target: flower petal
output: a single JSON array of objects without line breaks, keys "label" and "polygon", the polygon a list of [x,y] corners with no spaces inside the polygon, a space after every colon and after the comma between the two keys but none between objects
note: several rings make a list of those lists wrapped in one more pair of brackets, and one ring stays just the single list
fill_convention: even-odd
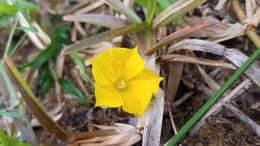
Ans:
[{"label": "flower petal", "polygon": [[144,62],[142,58],[138,52],[138,50],[139,49],[135,48],[131,50],[130,56],[127,61],[123,70],[122,75],[123,76],[124,76],[126,80],[129,80],[130,79],[142,71],[145,67]]},{"label": "flower petal", "polygon": [[113,107],[120,107],[124,104],[123,103],[120,93],[115,90],[116,89],[110,86],[105,86],[99,87],[101,86],[95,86],[96,103],[95,106]]},{"label": "flower petal", "polygon": [[139,81],[147,81],[150,83],[147,86],[147,88],[151,89],[151,92],[154,93],[158,91],[159,87],[159,85],[161,81],[164,78],[162,77],[161,77],[154,73],[154,72],[147,68],[144,69],[139,73],[137,75],[130,79],[130,82]]},{"label": "flower petal", "polygon": [[147,83],[148,82],[139,81],[135,81],[137,82],[128,83],[128,90],[122,94],[123,104],[122,109],[127,112],[138,116],[142,116],[145,110],[148,106],[150,103],[152,97],[152,93],[149,88],[146,87]]},{"label": "flower petal", "polygon": [[153,93],[157,92],[159,85],[160,82],[163,78],[157,75],[149,69],[146,68],[138,74],[127,82],[128,88],[126,92],[122,94],[123,104],[123,110],[130,113],[134,114],[138,116],[142,116],[148,106],[149,106],[152,96]]},{"label": "flower petal", "polygon": [[93,70],[92,68],[93,75],[97,84],[102,85],[112,84],[117,80],[118,80],[120,73],[122,70],[125,64],[125,63],[130,56],[131,54],[131,50],[126,48],[112,48],[100,54],[89,60],[92,64]]}]

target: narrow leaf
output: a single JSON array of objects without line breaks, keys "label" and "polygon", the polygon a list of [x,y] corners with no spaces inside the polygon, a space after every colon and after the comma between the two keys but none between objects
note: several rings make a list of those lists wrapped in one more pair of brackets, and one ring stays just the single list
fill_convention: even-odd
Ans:
[{"label": "narrow leaf", "polygon": [[136,13],[128,7],[121,2],[122,1],[116,0],[105,0],[105,2],[113,8],[115,9],[129,18],[131,22],[136,23],[140,23],[142,22],[138,15],[136,15]]},{"label": "narrow leaf", "polygon": [[149,0],[148,3],[148,7],[147,12],[146,21],[149,26],[153,25],[152,24],[153,19],[157,4],[157,0]]},{"label": "narrow leaf", "polygon": [[11,59],[7,56],[4,59],[5,64],[15,84],[20,91],[25,102],[27,106],[35,116],[42,125],[43,129],[44,128],[52,134],[54,134],[58,138],[65,141],[69,139],[70,135],[60,126],[54,121],[51,118],[47,113],[41,104],[35,96],[29,86],[24,79],[22,75],[17,69],[15,65],[13,63]]},{"label": "narrow leaf", "polygon": [[15,5],[11,5],[9,4],[4,0],[0,0],[0,13],[8,15],[14,15],[18,10],[18,9]]},{"label": "narrow leaf", "polygon": [[126,24],[124,20],[120,18],[114,17],[116,16],[112,16],[97,14],[82,14],[80,15],[65,15],[63,18],[64,20],[69,21],[85,22],[88,23],[100,26],[108,27],[112,29],[119,28],[126,26]]},{"label": "narrow leaf", "polygon": [[74,52],[70,53],[70,56],[77,66],[77,67],[79,70],[81,78],[85,81],[90,81],[90,79],[89,75],[88,75],[84,64],[84,60],[83,60],[78,52]]},{"label": "narrow leaf", "polygon": [[23,71],[26,71],[33,70],[39,67],[47,61],[57,56],[63,47],[63,46],[69,42],[69,38],[67,33],[68,31],[68,27],[65,26],[60,28],[55,32],[53,37],[52,42],[48,47],[48,48],[42,51],[33,61],[22,66],[19,68]]},{"label": "narrow leaf", "polygon": [[39,75],[37,77],[37,95],[42,96],[43,96],[49,91],[52,86],[54,82],[54,78],[53,78],[49,67],[49,63],[47,62],[45,63],[40,67],[39,71]]},{"label": "narrow leaf", "polygon": [[206,1],[204,0],[178,0],[178,1],[174,3],[161,13],[155,18],[153,23],[153,27],[155,27],[155,28],[161,25],[164,25],[170,22],[177,16],[181,16],[185,14],[189,11],[195,8],[199,5]]},{"label": "narrow leaf", "polygon": [[147,28],[147,24],[145,23],[141,23],[139,24],[135,24],[131,25],[121,28],[115,29],[105,32],[95,35],[80,41],[71,45],[66,48],[68,50],[67,52],[71,53],[72,50],[82,50],[90,46],[103,41],[110,41],[115,37],[122,35],[124,35],[130,33],[139,32],[145,30]]},{"label": "narrow leaf", "polygon": [[162,46],[170,43],[174,40],[178,38],[186,36],[191,34],[192,33],[196,32],[206,27],[207,27],[213,23],[204,22],[200,22],[200,23],[193,26],[188,26],[173,33],[165,37],[153,46],[146,52],[144,53],[147,55],[151,55],[155,52]]}]

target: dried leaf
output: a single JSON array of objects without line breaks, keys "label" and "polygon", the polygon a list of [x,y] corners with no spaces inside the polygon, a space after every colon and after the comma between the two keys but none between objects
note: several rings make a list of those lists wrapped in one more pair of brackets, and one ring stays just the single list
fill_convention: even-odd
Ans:
[{"label": "dried leaf", "polygon": [[[245,54],[240,51],[236,49],[228,49],[224,55],[227,59],[228,59],[234,64],[238,67],[240,67],[248,58]],[[259,86],[260,86],[260,66],[256,64],[258,63],[253,63],[248,69],[245,73],[249,78]]]},{"label": "dried leaf", "polygon": [[122,28],[114,29],[110,31],[104,32],[90,37],[73,44],[65,48],[69,54],[71,50],[82,50],[90,46],[94,45],[103,41],[111,41],[112,39],[113,38],[121,35],[125,35],[125,34],[137,32],[142,31],[147,28],[147,24],[143,23],[139,24],[135,24],[127,26]]},{"label": "dried leaf", "polygon": [[177,16],[183,15],[189,11],[190,11],[195,8],[207,0],[178,0],[161,13],[155,18],[153,23],[153,27],[155,27],[155,28],[161,25],[164,25],[170,22]]},{"label": "dried leaf", "polygon": [[84,22],[100,26],[108,27],[112,29],[119,28],[126,26],[126,24],[124,20],[123,19],[112,16],[103,15],[99,14],[82,14],[80,15],[65,15],[63,18],[64,20],[69,21]]},{"label": "dried leaf", "polygon": [[69,134],[61,127],[55,122],[54,122],[44,109],[43,107],[38,100],[34,95],[32,91],[24,79],[22,75],[23,74],[20,74],[16,67],[13,63],[11,59],[7,56],[4,59],[5,64],[11,76],[17,87],[20,91],[24,100],[27,105],[31,110],[31,111],[36,117],[44,128],[52,134],[54,134],[58,138],[62,140],[68,140],[69,136]]},{"label": "dried leaf", "polygon": [[221,22],[218,20],[217,19],[208,17],[208,18],[190,17],[186,17],[185,19],[187,23],[187,24],[194,25],[201,21],[206,21],[210,23],[212,23],[212,25],[190,35],[193,37],[199,38],[204,37],[202,38],[207,38],[211,41],[216,42],[220,42],[232,39],[237,37],[242,36],[245,34],[245,28],[240,23],[236,23],[232,24],[225,22]]},{"label": "dried leaf", "polygon": [[200,51],[210,53],[217,55],[223,56],[227,49],[226,47],[217,43],[212,42],[198,39],[186,39],[170,46],[168,50],[169,50],[168,53],[172,53],[173,52],[184,49]]},{"label": "dried leaf", "polygon": [[165,37],[157,43],[151,47],[152,48],[145,52],[146,55],[151,55],[155,52],[162,46],[173,42],[175,39],[187,36],[191,34],[207,27],[211,25],[212,25],[212,23],[208,23],[208,22],[203,21],[193,26],[188,26],[173,33],[172,33],[169,35]]},{"label": "dried leaf", "polygon": [[135,12],[125,5],[124,4],[124,3],[118,0],[105,0],[106,3],[110,6],[115,9],[129,18],[131,22],[136,23],[140,23],[142,22],[138,15]]},{"label": "dried leaf", "polygon": [[168,55],[164,55],[160,56],[159,61],[164,62],[182,62],[195,64],[199,64],[211,66],[220,67],[228,69],[236,69],[236,67],[234,65],[221,61],[207,59],[191,57],[192,56],[188,56],[177,54],[170,54]]},{"label": "dried leaf", "polygon": [[[114,125],[116,126],[112,126],[94,125],[94,126],[102,130],[100,130],[99,131],[101,132],[103,131],[105,132],[109,132],[110,130],[110,133],[104,134],[105,133],[95,134],[95,136],[89,136],[81,137],[81,138],[74,141],[75,146],[109,146],[113,145],[118,146],[129,146],[134,144],[140,140],[142,138],[141,137],[137,129],[133,126],[125,124],[118,123]],[[91,133],[87,134],[90,135]]]}]

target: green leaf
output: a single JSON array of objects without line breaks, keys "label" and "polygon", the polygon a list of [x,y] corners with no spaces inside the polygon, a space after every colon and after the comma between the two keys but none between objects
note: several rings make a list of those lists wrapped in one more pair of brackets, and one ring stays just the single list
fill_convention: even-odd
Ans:
[{"label": "green leaf", "polygon": [[0,14],[0,29],[3,28],[8,28],[8,27],[15,18],[15,16],[1,16]]},{"label": "green leaf", "polygon": [[54,82],[54,79],[52,75],[49,67],[49,63],[47,62],[45,63],[40,67],[39,71],[39,75],[37,77],[37,86],[38,92],[37,92],[39,96],[43,96],[49,91],[52,86]]},{"label": "green leaf", "polygon": [[70,81],[63,79],[59,79],[59,83],[60,83],[64,91],[73,95],[77,96],[82,103],[87,106],[89,106],[89,102],[82,92],[72,83]]},{"label": "green leaf", "polygon": [[19,30],[21,30],[25,32],[38,32],[36,28],[32,26],[28,27],[27,27],[20,26],[16,28]]},{"label": "green leaf", "polygon": [[10,15],[14,15],[18,10],[17,6],[13,5],[7,3],[6,0],[0,0],[0,14]]},{"label": "green leaf", "polygon": [[148,5],[147,12],[146,21],[149,26],[153,25],[152,24],[153,19],[157,4],[157,0],[150,0],[148,1]]},{"label": "green leaf", "polygon": [[31,146],[31,145],[20,140],[16,138],[8,137],[10,136],[6,135],[2,129],[0,129],[0,145],[2,144],[4,146]]},{"label": "green leaf", "polygon": [[61,50],[64,46],[64,44],[68,44],[69,43],[69,39],[68,32],[69,28],[66,26],[62,26],[64,27],[61,27],[56,30],[52,39],[52,43],[36,57],[33,61],[22,66],[18,69],[21,69],[21,71],[28,71],[33,70],[38,68],[43,64],[49,60],[55,58],[59,54]]},{"label": "green leaf", "polygon": [[16,0],[16,4],[15,4],[18,8],[18,9],[24,13],[28,13],[28,11],[35,12],[36,12],[40,9],[39,8],[37,5],[27,1],[23,0]]},{"label": "green leaf", "polygon": [[9,137],[5,134],[3,130],[0,128],[0,143],[4,146],[8,146],[10,141]]},{"label": "green leaf", "polygon": [[39,10],[38,6],[30,2],[23,0],[11,0],[11,3],[8,3],[7,0],[0,0],[0,14],[9,15],[14,15],[19,11],[23,13],[25,15],[31,12],[35,12]]},{"label": "green leaf", "polygon": [[15,118],[19,117],[19,115],[15,112],[1,111],[0,112],[0,116],[3,116]]},{"label": "green leaf", "polygon": [[85,81],[90,81],[90,78],[88,74],[87,73],[86,68],[84,64],[84,60],[81,58],[80,53],[79,53],[75,51],[74,51],[70,53],[70,56],[77,66],[77,67],[79,70],[81,78]]}]

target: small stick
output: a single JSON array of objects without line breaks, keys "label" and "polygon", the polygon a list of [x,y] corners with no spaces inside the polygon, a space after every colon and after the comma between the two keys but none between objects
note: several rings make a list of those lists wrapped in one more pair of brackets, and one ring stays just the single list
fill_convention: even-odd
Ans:
[{"label": "small stick", "polygon": [[195,93],[194,92],[190,92],[186,94],[178,100],[174,102],[172,106],[173,108],[174,109],[175,109],[183,103],[188,99],[191,97],[193,97],[191,96]]}]

